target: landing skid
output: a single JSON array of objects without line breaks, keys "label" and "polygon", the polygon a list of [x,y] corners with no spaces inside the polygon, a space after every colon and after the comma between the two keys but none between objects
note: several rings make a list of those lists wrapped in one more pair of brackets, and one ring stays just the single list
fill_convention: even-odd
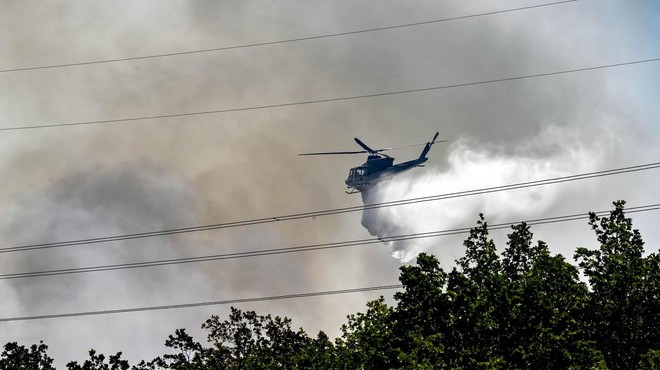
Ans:
[{"label": "landing skid", "polygon": [[348,194],[356,194],[361,192],[361,191],[355,188],[350,188],[349,187],[350,191],[345,191],[347,195]]}]

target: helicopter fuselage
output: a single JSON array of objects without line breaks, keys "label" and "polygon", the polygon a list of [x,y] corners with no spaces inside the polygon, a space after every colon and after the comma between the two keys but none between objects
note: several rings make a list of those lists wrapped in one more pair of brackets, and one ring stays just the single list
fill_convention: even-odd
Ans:
[{"label": "helicopter fuselage", "polygon": [[390,157],[383,157],[376,155],[370,155],[365,163],[360,166],[350,169],[348,177],[345,181],[350,193],[354,193],[363,191],[367,188],[379,182],[387,179],[421,165],[429,159],[424,156],[410,161],[394,164],[394,158]]}]

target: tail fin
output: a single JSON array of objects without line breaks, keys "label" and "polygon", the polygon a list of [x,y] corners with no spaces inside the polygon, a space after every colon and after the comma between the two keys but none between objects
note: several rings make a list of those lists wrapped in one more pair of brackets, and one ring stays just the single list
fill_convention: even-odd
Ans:
[{"label": "tail fin", "polygon": [[[439,132],[436,132],[431,142],[427,142],[419,158],[420,159],[425,159],[432,146],[433,145],[434,145],[439,134]],[[443,142],[447,140],[443,140],[439,142]]]}]

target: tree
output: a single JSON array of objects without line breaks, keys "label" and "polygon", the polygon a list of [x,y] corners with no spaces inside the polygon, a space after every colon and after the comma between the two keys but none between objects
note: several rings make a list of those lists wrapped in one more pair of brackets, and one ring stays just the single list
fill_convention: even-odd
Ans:
[{"label": "tree", "polygon": [[176,353],[172,354],[167,354],[162,357],[157,358],[149,363],[141,363],[135,368],[140,369],[152,369],[156,368],[184,370],[202,370],[222,368],[227,365],[222,355],[228,352],[216,351],[212,349],[203,347],[200,343],[195,341],[191,336],[186,333],[185,329],[177,329],[174,336],[170,335],[164,344],[169,348],[175,349]]},{"label": "tree", "polygon": [[646,272],[643,296],[645,300],[644,305],[647,309],[646,313],[647,317],[646,324],[648,328],[643,335],[644,341],[648,343],[651,352],[656,354],[649,353],[645,355],[649,358],[655,358],[655,362],[660,368],[660,254],[656,252],[650,255],[646,259]]},{"label": "tree", "polygon": [[450,304],[449,311],[449,329],[447,333],[446,352],[449,366],[453,368],[502,368],[503,362],[500,340],[501,324],[500,315],[506,305],[503,293],[504,283],[501,273],[501,263],[494,242],[489,236],[488,225],[481,213],[476,227],[471,229],[469,236],[463,243],[466,249],[465,256],[456,261],[458,268],[454,268],[449,274],[447,288],[447,292]]},{"label": "tree", "polygon": [[513,231],[508,236],[507,247],[502,254],[503,295],[502,300],[503,305],[500,306],[500,329],[502,338],[503,355],[507,362],[515,367],[522,368],[528,367],[525,358],[528,354],[528,344],[533,326],[529,322],[529,315],[530,302],[528,288],[534,266],[540,255],[548,253],[547,245],[539,241],[537,246],[533,246],[533,236],[527,223],[511,226]]},{"label": "tree", "polygon": [[396,351],[392,343],[394,339],[393,330],[394,324],[392,315],[394,310],[386,304],[382,296],[378,299],[367,303],[367,312],[348,316],[348,323],[342,326],[342,337],[336,341],[336,345],[341,368],[381,369],[392,368],[397,364]]},{"label": "tree", "polygon": [[403,291],[393,295],[398,304],[392,315],[394,324],[393,329],[394,338],[392,342],[399,352],[398,359],[407,367],[424,368],[438,368],[444,366],[444,334],[447,330],[449,323],[449,299],[445,291],[448,277],[446,272],[441,268],[438,259],[431,255],[420,253],[417,258],[416,265],[402,266],[399,280],[403,286]]},{"label": "tree", "polygon": [[538,257],[523,284],[520,315],[513,331],[517,333],[518,341],[521,345],[518,349],[524,368],[544,369],[566,368],[591,368],[602,361],[602,357],[594,342],[589,340],[582,324],[587,300],[587,289],[584,283],[579,281],[577,268],[566,261],[562,255],[551,256],[547,253],[542,253]]},{"label": "tree", "polygon": [[511,281],[516,280],[528,273],[532,268],[532,266],[539,254],[543,253],[547,253],[548,249],[546,243],[540,242],[535,246],[533,246],[533,236],[528,225],[525,222],[511,227],[513,232],[508,235],[507,247],[502,254],[502,271],[506,278]]},{"label": "tree", "polygon": [[68,370],[128,370],[130,366],[126,360],[122,360],[121,357],[122,353],[120,351],[115,355],[110,356],[108,364],[105,361],[105,356],[102,354],[97,354],[95,350],[91,349],[89,352],[89,359],[85,361],[82,365],[75,361],[70,362],[66,365]]},{"label": "tree", "polygon": [[485,288],[484,284],[487,284],[490,277],[494,274],[500,272],[501,265],[494,241],[489,238],[488,226],[483,214],[479,214],[479,219],[477,222],[477,227],[471,229],[469,237],[463,243],[466,249],[465,256],[456,261],[457,264],[465,275],[477,284],[481,288]]},{"label": "tree", "polygon": [[614,203],[615,208],[608,217],[598,218],[595,213],[590,213],[589,222],[597,237],[600,246],[599,250],[578,249],[575,254],[575,258],[588,278],[591,289],[587,322],[590,335],[598,344],[609,367],[619,369],[630,369],[637,368],[642,356],[650,350],[659,348],[657,314],[651,313],[654,308],[657,312],[658,298],[647,296],[654,280],[654,257],[643,258],[644,243],[638,230],[633,229],[631,219],[625,217],[624,210],[625,201],[618,201]]},{"label": "tree", "polygon": [[224,365],[228,368],[242,369],[247,368],[296,368],[298,361],[304,361],[297,355],[314,342],[302,329],[294,332],[291,328],[291,319],[285,318],[258,315],[253,311],[243,311],[232,307],[229,320],[221,321],[218,316],[212,316],[202,327],[209,330],[208,341],[215,346],[215,354],[222,359]]},{"label": "tree", "polygon": [[562,368],[591,368],[602,360],[594,344],[586,339],[580,319],[584,310],[587,294],[586,286],[578,280],[578,270],[561,256],[551,256],[547,245],[541,241],[533,245],[533,235],[526,224],[514,225],[501,261],[497,255],[493,241],[488,236],[488,227],[481,214],[477,227],[472,229],[469,238],[465,241],[466,255],[457,262],[461,270],[455,268],[449,275],[447,291],[449,298],[450,322],[447,332],[445,358],[451,368],[519,368],[523,369]]},{"label": "tree", "polygon": [[303,347],[303,348],[297,357],[296,362],[299,368],[312,369],[325,369],[338,368],[339,361],[335,347],[328,336],[322,331],[318,333],[317,338],[312,340],[309,344]]},{"label": "tree", "polygon": [[41,342],[37,345],[33,344],[29,349],[15,342],[11,342],[4,345],[4,351],[0,355],[0,370],[54,370],[53,364],[53,359],[48,356],[46,352],[48,346]]},{"label": "tree", "polygon": [[547,244],[541,241],[533,245],[533,236],[528,225],[523,223],[512,227],[513,232],[508,237],[507,247],[503,252],[502,273],[505,280],[502,300],[507,303],[498,316],[503,320],[500,324],[502,351],[508,367],[534,369],[575,368],[591,368],[603,360],[592,341],[588,341],[584,333],[581,318],[584,312],[587,299],[587,289],[585,284],[579,281],[577,268],[566,261],[562,255],[551,256]]}]

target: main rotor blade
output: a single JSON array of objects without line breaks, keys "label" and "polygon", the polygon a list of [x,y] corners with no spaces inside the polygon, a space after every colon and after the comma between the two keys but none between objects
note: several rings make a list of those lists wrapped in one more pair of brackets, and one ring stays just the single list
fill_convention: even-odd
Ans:
[{"label": "main rotor blade", "polygon": [[419,143],[417,144],[413,144],[409,145],[401,146],[394,147],[381,149],[382,150],[392,150],[405,148],[412,147],[423,146],[427,144],[425,143]]},{"label": "main rotor blade", "polygon": [[360,154],[369,153],[366,151],[344,151],[340,152],[325,152],[309,153],[305,153],[299,154],[299,156],[303,156],[322,155],[335,155]]},{"label": "main rotor blade", "polygon": [[360,145],[360,146],[366,150],[366,152],[375,154],[376,153],[379,151],[375,151],[362,142],[360,139],[356,138],[353,139]]}]

